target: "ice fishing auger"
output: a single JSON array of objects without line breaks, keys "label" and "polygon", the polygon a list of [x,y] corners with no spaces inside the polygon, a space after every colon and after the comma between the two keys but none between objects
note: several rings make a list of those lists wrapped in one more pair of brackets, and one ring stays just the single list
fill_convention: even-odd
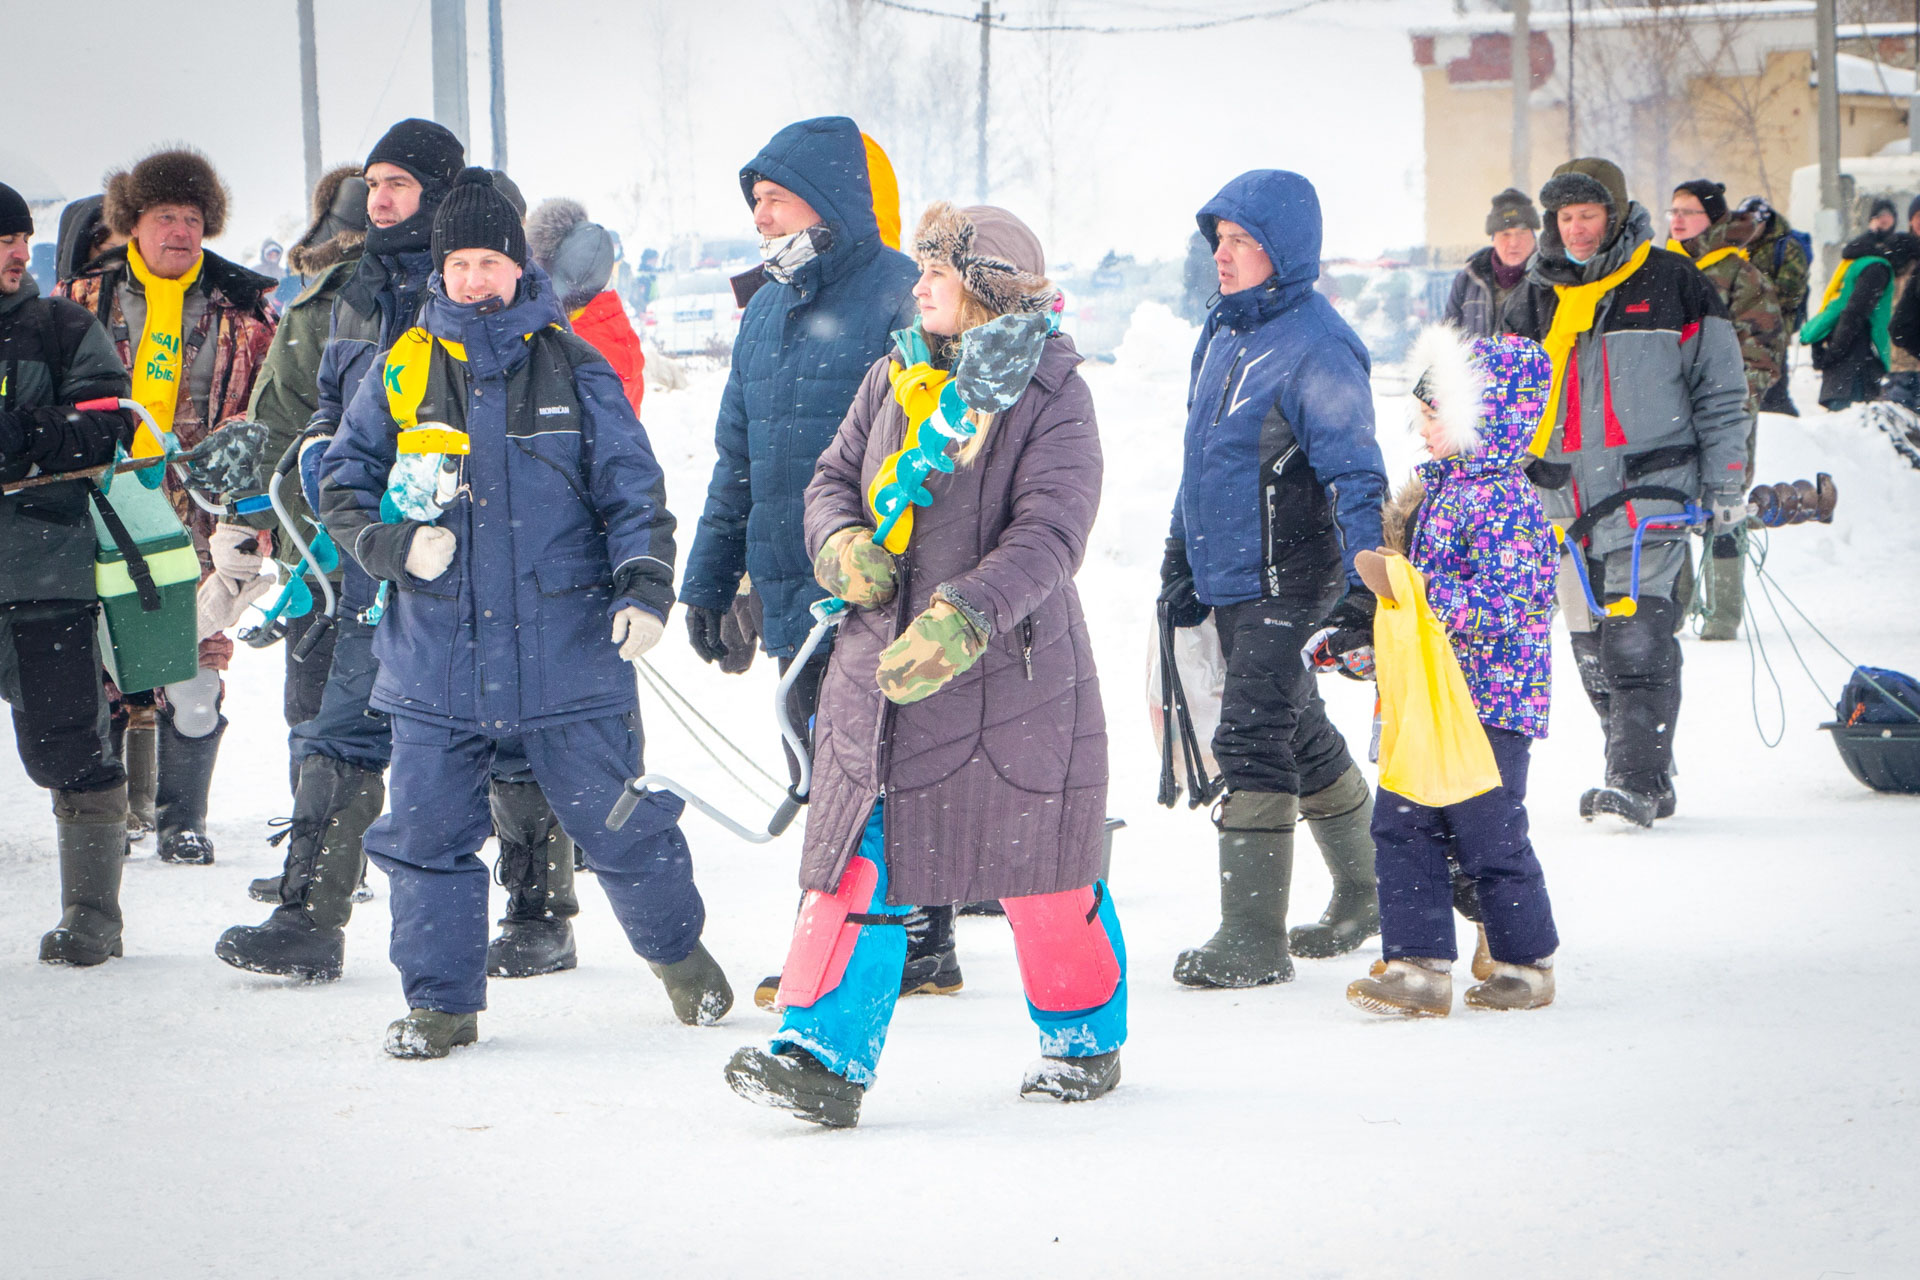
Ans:
[{"label": "ice fishing auger", "polygon": [[302,637],[291,655],[295,661],[306,661],[336,622],[339,605],[328,576],[340,566],[338,551],[325,527],[313,520],[314,537],[311,543],[304,537],[280,493],[288,475],[297,468],[299,453],[308,438],[303,432],[281,456],[267,485],[266,500],[298,553],[298,560],[281,563],[284,586],[259,625],[240,630],[239,637],[254,648],[265,648],[286,636],[289,620],[309,614],[314,606],[312,589],[306,584],[308,576],[318,583],[324,603],[321,612]]},{"label": "ice fishing auger", "polygon": [[[791,687],[830,631],[842,621],[848,606],[844,600],[830,597],[810,606],[816,622],[783,674],[775,690],[775,709],[781,735],[798,762],[799,780],[792,784],[763,829],[756,830],[739,823],[683,785],[662,774],[650,772],[630,780],[604,820],[608,830],[622,829],[642,799],[651,791],[664,791],[677,796],[746,842],[757,844],[769,843],[784,833],[807,800],[811,782],[811,758],[806,742],[788,713],[788,697]],[[651,668],[641,659],[643,671]]]},{"label": "ice fishing auger", "polygon": [[[1563,531],[1555,525],[1556,539],[1562,552],[1570,555],[1588,608],[1594,617],[1632,617],[1637,611],[1641,562],[1645,533],[1654,528],[1702,528],[1711,523],[1712,513],[1684,491],[1665,486],[1646,485],[1629,487],[1594,504]],[[1683,506],[1680,512],[1642,517],[1635,522],[1628,592],[1604,607],[1594,596],[1585,560],[1578,547],[1598,523],[1635,500],[1675,502]],[[1756,486],[1748,496],[1747,516],[1767,529],[1808,522],[1831,523],[1838,493],[1830,474],[1818,473],[1816,480]]]}]

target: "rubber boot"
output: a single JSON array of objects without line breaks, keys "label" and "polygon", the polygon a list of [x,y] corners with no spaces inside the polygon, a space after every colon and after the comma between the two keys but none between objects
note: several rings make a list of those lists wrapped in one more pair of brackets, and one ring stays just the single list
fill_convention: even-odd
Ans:
[{"label": "rubber boot", "polygon": [[153,832],[156,826],[155,795],[157,779],[157,733],[150,708],[140,708],[130,719],[124,731],[121,754],[128,781],[128,830],[133,839],[142,839]]},{"label": "rubber boot", "polygon": [[1521,965],[1494,961],[1491,966],[1492,972],[1484,981],[1466,991],[1464,1001],[1469,1007],[1493,1011],[1521,1011],[1541,1008],[1552,1003],[1555,996],[1555,984],[1551,957],[1537,965]]},{"label": "rubber boot", "polygon": [[717,1024],[732,1007],[733,994],[722,969],[701,942],[696,944],[692,952],[684,959],[674,964],[664,965],[649,961],[648,965],[665,986],[676,1016],[683,1024],[708,1026]]},{"label": "rubber boot", "polygon": [[1451,962],[1443,959],[1406,958],[1374,961],[1368,977],[1350,983],[1347,993],[1348,1002],[1365,1011],[1390,1016],[1417,1017],[1446,1017],[1451,1009]]},{"label": "rubber boot", "polygon": [[206,818],[210,788],[220,742],[229,722],[221,715],[213,732],[198,739],[179,734],[170,716],[159,716],[155,806],[158,855],[165,862],[187,865],[211,865],[214,861],[214,846],[206,834]]},{"label": "rubber boot", "polygon": [[53,800],[61,874],[62,914],[59,925],[41,938],[40,959],[45,963],[92,966],[123,954],[122,925],[119,891],[127,841],[126,787],[121,783],[98,792],[54,791]]},{"label": "rubber boot", "polygon": [[1352,952],[1381,930],[1374,862],[1375,848],[1370,830],[1374,795],[1356,764],[1329,787],[1300,799],[1300,813],[1307,821],[1334,883],[1330,903],[1318,922],[1293,928],[1289,934],[1290,951],[1298,957],[1325,958]]},{"label": "rubber boot", "polygon": [[1242,988],[1292,980],[1293,968],[1288,952],[1285,922],[1293,856],[1293,834],[1299,806],[1298,797],[1280,793],[1233,791],[1224,798],[1218,820],[1222,924],[1214,936],[1204,945],[1180,953],[1173,977],[1184,986],[1216,988]]},{"label": "rubber boot", "polygon": [[950,995],[958,993],[964,985],[957,959],[954,932],[954,906],[917,907],[907,918],[908,951],[902,974],[900,992],[902,996],[921,994]]},{"label": "rubber boot", "polygon": [[1709,607],[1699,637],[1705,641],[1730,641],[1737,638],[1744,612],[1743,577],[1745,558],[1738,535],[1720,535],[1712,539],[1707,572],[1707,599]]},{"label": "rubber boot", "polygon": [[351,917],[353,895],[366,865],[362,838],[385,804],[384,775],[315,753],[301,760],[284,881],[284,900],[261,925],[228,928],[215,946],[216,955],[226,963],[245,970],[318,982],[337,981],[342,973],[346,924]]},{"label": "rubber boot", "polygon": [[390,1056],[406,1059],[436,1059],[448,1057],[453,1047],[477,1043],[477,1013],[453,1013],[417,1008],[389,1025],[384,1045],[385,1050]]},{"label": "rubber boot", "polygon": [[570,918],[579,912],[574,889],[574,850],[536,782],[492,782],[489,799],[500,851],[495,871],[496,879],[508,892],[508,910],[500,920],[501,932],[487,947],[487,974],[493,977],[520,978],[576,968],[577,956]]},{"label": "rubber boot", "polygon": [[738,1096],[760,1105],[791,1111],[802,1119],[828,1128],[850,1128],[857,1125],[865,1087],[836,1074],[806,1050],[791,1045],[777,1051],[751,1046],[735,1052],[723,1072],[728,1085]]},{"label": "rubber boot", "polygon": [[1078,1102],[1096,1099],[1110,1092],[1120,1082],[1121,1072],[1118,1049],[1103,1054],[1081,1057],[1043,1057],[1027,1069],[1019,1093],[1024,1097],[1051,1097],[1063,1102]]}]

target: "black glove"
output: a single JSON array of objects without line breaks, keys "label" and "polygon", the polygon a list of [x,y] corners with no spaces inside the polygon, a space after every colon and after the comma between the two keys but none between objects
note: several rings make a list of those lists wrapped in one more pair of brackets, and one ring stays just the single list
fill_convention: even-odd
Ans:
[{"label": "black glove", "polygon": [[1360,648],[1371,646],[1373,642],[1373,620],[1377,604],[1375,596],[1363,587],[1350,587],[1321,624],[1321,628],[1332,628],[1332,634],[1326,637],[1325,646],[1336,657]]},{"label": "black glove", "polygon": [[722,637],[722,625],[725,615],[723,611],[690,605],[685,605],[690,644],[698,656],[707,663],[719,662],[728,656],[728,650]]},{"label": "black glove", "polygon": [[1182,540],[1168,538],[1161,568],[1162,587],[1157,599],[1168,606],[1169,621],[1175,628],[1190,628],[1198,625],[1208,617],[1211,609],[1198,599],[1192,572]]}]

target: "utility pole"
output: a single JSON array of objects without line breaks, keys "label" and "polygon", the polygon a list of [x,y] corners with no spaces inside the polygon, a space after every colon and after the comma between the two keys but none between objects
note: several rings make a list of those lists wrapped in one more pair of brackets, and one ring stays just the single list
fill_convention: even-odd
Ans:
[{"label": "utility pole", "polygon": [[465,148],[469,143],[469,129],[465,0],[431,0],[431,56],[433,91],[433,108],[435,120],[453,132]]},{"label": "utility pole", "polygon": [[1915,75],[1915,91],[1909,100],[1909,131],[1910,155],[1920,155],[1920,0],[1915,0],[1914,10],[1913,63]]},{"label": "utility pole", "polygon": [[1531,67],[1530,32],[1530,0],[1514,0],[1510,68],[1512,103],[1511,160],[1513,188],[1526,192],[1530,189],[1529,171],[1531,150],[1530,125]]},{"label": "utility pole", "polygon": [[1841,145],[1838,103],[1837,50],[1835,0],[1816,0],[1816,74],[1818,82],[1817,111],[1821,206],[1815,228],[1815,238],[1820,254],[1820,278],[1830,277],[1845,230],[1839,169]]},{"label": "utility pole", "polygon": [[490,108],[492,147],[492,168],[505,172],[508,166],[508,156],[503,38],[502,0],[488,0],[489,45],[490,55]]},{"label": "utility pole", "polygon": [[300,61],[300,77],[306,188],[310,193],[318,184],[321,176],[322,156],[317,87],[317,59],[313,0],[296,0]]},{"label": "utility pole", "polygon": [[1575,12],[1572,0],[1568,0],[1567,14],[1566,65],[1567,97],[1567,154],[1571,157],[1578,157],[1577,122],[1575,86],[1575,43],[1576,39]]},{"label": "utility pole", "polygon": [[990,85],[990,36],[992,17],[991,0],[982,0],[978,21],[980,25],[980,55],[978,97],[976,119],[977,141],[977,170],[976,181],[977,197],[983,205],[988,199],[988,120]]}]

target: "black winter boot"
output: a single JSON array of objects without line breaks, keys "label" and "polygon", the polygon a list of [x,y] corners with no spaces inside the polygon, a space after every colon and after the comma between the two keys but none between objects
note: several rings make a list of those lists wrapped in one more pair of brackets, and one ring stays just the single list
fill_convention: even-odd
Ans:
[{"label": "black winter boot", "polygon": [[955,910],[952,905],[915,908],[906,918],[908,948],[900,989],[901,996],[920,994],[950,995],[958,993],[964,985],[957,959],[953,925]]},{"label": "black winter boot", "polygon": [[125,785],[94,792],[54,791],[53,800],[60,862],[63,911],[59,925],[42,937],[40,953],[41,962],[91,967],[123,953],[119,890],[128,837]]},{"label": "black winter boot", "polygon": [[736,1051],[723,1072],[730,1088],[739,1096],[757,1104],[791,1111],[808,1122],[830,1128],[850,1128],[857,1125],[865,1087],[836,1074],[805,1049],[789,1046],[774,1051],[752,1046]]},{"label": "black winter boot", "polygon": [[191,738],[177,732],[171,714],[159,715],[155,808],[158,854],[162,861],[187,865],[211,865],[214,861],[214,845],[206,834],[206,817],[211,783],[220,743],[229,722],[221,715],[213,732],[201,738]]},{"label": "black winter boot", "polygon": [[1022,1097],[1051,1097],[1063,1102],[1076,1102],[1096,1099],[1110,1092],[1119,1083],[1121,1075],[1119,1050],[1083,1057],[1043,1057],[1028,1068],[1020,1090]]},{"label": "black winter boot", "polygon": [[154,831],[156,823],[155,800],[157,760],[157,733],[150,708],[143,708],[145,715],[133,714],[124,731],[119,749],[128,780],[128,830],[133,839],[142,839]]},{"label": "black winter boot", "polygon": [[1334,883],[1331,901],[1319,921],[1291,929],[1288,939],[1292,955],[1323,959],[1353,951],[1381,929],[1374,866],[1374,845],[1370,830],[1373,807],[1372,792],[1356,764],[1329,787],[1300,799],[1300,813],[1306,818]]},{"label": "black winter boot", "polygon": [[1191,987],[1242,988],[1287,981],[1294,977],[1285,924],[1293,854],[1293,833],[1299,806],[1297,796],[1236,790],[1225,797],[1218,820],[1222,926],[1206,944],[1180,953],[1174,972],[1175,981]]},{"label": "black winter boot", "polygon": [[488,976],[514,978],[540,975],[576,968],[577,956],[570,918],[579,911],[574,889],[574,850],[536,782],[492,782],[489,798],[500,852],[495,871],[496,881],[508,890],[508,910],[499,922],[502,931],[487,947]]},{"label": "black winter boot", "polygon": [[284,901],[261,926],[236,926],[224,932],[215,947],[217,957],[239,969],[318,982],[339,980],[344,954],[344,928],[351,915],[353,894],[365,867],[363,836],[385,804],[384,775],[315,753],[301,760],[293,816],[284,834],[291,837],[283,882]]}]

